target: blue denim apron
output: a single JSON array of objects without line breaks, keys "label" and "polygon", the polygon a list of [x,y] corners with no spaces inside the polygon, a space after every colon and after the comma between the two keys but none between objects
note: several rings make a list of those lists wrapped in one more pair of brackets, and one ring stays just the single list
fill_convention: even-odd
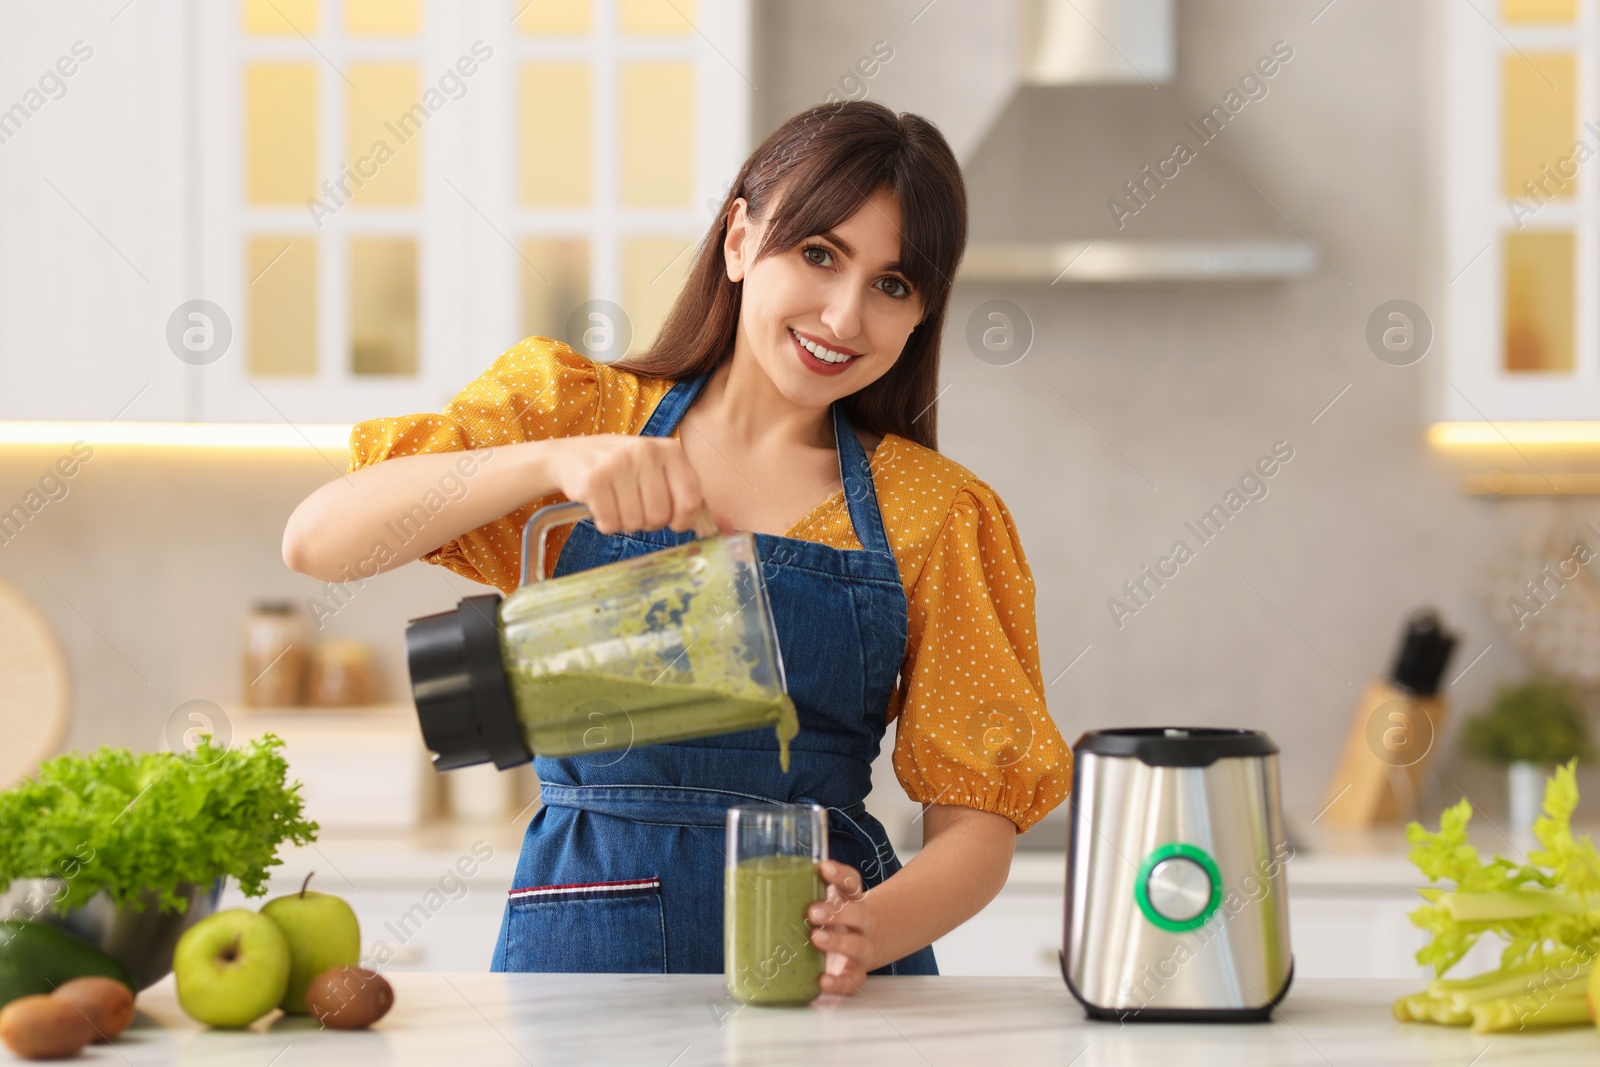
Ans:
[{"label": "blue denim apron", "polygon": [[[867,886],[877,885],[901,868],[883,827],[863,806],[886,725],[885,714],[906,648],[908,610],[899,572],[885,533],[866,454],[837,403],[831,409],[843,488],[861,550],[845,551],[803,540],[756,533],[788,685],[800,722],[787,774],[780,770],[775,732],[768,728],[572,757],[534,759],[543,801],[527,829],[492,962],[492,971],[717,973],[723,971],[723,911],[726,809],[733,804],[768,801],[813,802],[828,808],[830,857],[859,869]],[[671,531],[602,535],[585,519],[574,526],[557,560],[557,577],[683,543],[693,535]],[[655,408],[641,434],[668,437],[711,375],[678,381]],[[875,974],[938,974],[932,947],[928,946],[871,972]]]}]

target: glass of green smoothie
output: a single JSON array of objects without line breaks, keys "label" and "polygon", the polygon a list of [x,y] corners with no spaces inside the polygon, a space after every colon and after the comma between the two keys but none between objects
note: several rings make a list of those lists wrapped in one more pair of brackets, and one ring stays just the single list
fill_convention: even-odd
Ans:
[{"label": "glass of green smoothie", "polygon": [[812,928],[805,917],[811,904],[827,899],[819,864],[828,856],[827,809],[815,804],[762,803],[732,806],[727,810],[724,928],[726,985],[730,994],[743,1003],[759,1005],[804,1005],[818,997],[826,955],[811,942]]}]

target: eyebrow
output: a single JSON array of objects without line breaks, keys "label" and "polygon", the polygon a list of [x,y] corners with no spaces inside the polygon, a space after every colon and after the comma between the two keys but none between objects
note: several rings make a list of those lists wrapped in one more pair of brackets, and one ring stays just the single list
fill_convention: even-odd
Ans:
[{"label": "eyebrow", "polygon": [[[818,235],[837,245],[847,258],[855,258],[856,252],[853,246],[839,236],[831,229]],[[905,274],[902,264],[897,260],[885,265],[882,270]]]}]

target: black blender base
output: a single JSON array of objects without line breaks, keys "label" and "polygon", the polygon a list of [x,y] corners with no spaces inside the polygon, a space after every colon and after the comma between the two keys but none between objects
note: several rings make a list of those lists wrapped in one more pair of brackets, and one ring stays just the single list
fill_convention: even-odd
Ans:
[{"label": "black blender base", "polygon": [[1267,1022],[1292,985],[1294,974],[1293,957],[1282,988],[1268,1004],[1259,1007],[1238,1009],[1186,1009],[1164,1008],[1126,1009],[1107,1008],[1089,1003],[1079,993],[1071,981],[1064,952],[1058,952],[1058,960],[1069,991],[1084,1009],[1087,1017],[1091,1020],[1122,1023],[1129,1022],[1197,1022],[1252,1023]]}]

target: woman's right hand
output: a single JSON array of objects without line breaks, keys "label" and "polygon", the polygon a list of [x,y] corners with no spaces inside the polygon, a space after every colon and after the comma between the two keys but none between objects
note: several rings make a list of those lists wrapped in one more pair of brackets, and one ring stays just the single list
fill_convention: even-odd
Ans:
[{"label": "woman's right hand", "polygon": [[558,488],[569,499],[583,503],[590,509],[596,529],[604,535],[630,531],[652,531],[667,527],[680,532],[693,528],[705,502],[700,482],[678,439],[607,433],[547,439],[545,444],[550,450]]}]

